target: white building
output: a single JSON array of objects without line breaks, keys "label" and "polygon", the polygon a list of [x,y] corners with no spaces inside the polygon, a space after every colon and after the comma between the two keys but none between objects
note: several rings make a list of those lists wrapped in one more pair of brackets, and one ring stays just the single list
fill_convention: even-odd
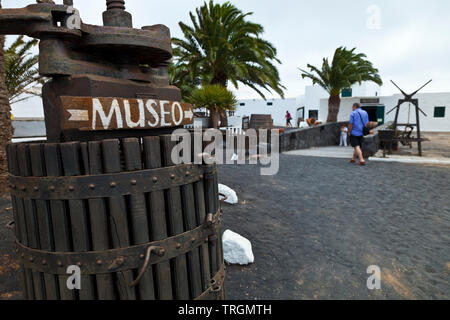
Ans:
[{"label": "white building", "polygon": [[287,99],[270,99],[266,100],[260,99],[253,99],[239,100],[235,111],[228,112],[228,125],[231,127],[236,127],[240,128],[242,125],[242,118],[246,116],[250,116],[253,114],[268,114],[272,115],[275,126],[285,126],[286,124],[285,115],[288,110],[294,118],[295,117],[298,104],[296,98],[289,98]]},{"label": "white building", "polygon": [[[254,114],[268,114],[272,115],[275,126],[286,126],[286,121],[285,119],[286,111],[290,112],[293,118],[292,124],[297,126],[297,119],[303,119],[312,118],[321,119],[319,111],[322,99],[329,97],[329,93],[319,86],[305,86],[305,94],[295,98],[262,100],[264,99],[245,99],[239,101],[234,112],[229,112],[228,123],[230,127],[241,127],[242,123],[242,118]],[[375,95],[379,95],[380,89],[376,84],[370,83],[364,83],[360,86],[356,85],[352,88],[352,92],[362,96]]]},{"label": "white building", "polygon": [[[450,132],[450,92],[446,93],[420,93],[415,96],[419,101],[419,106],[427,115],[420,114],[420,122],[421,130],[425,132]],[[398,104],[398,100],[404,97],[400,94],[396,94],[391,96],[368,96],[346,97],[342,98],[340,109],[338,116],[338,121],[348,121],[352,110],[353,103],[359,103],[363,109],[369,113],[369,120],[381,124],[395,120],[395,110],[389,114],[386,114],[390,111]],[[403,104],[399,114],[399,123],[406,124],[411,123],[416,124],[415,105]],[[321,99],[318,120],[325,122],[328,115],[328,99]]]},{"label": "white building", "polygon": [[[298,118],[305,119],[313,117],[322,122],[326,122],[328,114],[328,100],[329,94],[319,86],[306,86],[305,94],[297,98],[264,100],[258,99],[240,100],[234,112],[229,113],[229,126],[241,128],[242,122],[242,117],[254,114],[270,114],[274,120],[274,126],[285,126],[285,119],[286,111],[290,112],[294,119],[292,123],[295,127]],[[363,83],[361,86],[357,85],[352,88],[351,92],[344,93],[342,98],[338,121],[348,121],[354,102],[359,103],[369,114],[370,121],[378,122],[380,124],[394,120],[396,111],[386,114],[397,105],[399,99],[404,97],[399,94],[388,96],[382,96],[380,87],[373,83]],[[426,113],[426,117],[420,113],[421,129],[425,132],[450,132],[450,92],[446,93],[419,93],[415,97],[419,99],[420,108]],[[399,123],[416,123],[415,107],[403,104],[399,116]]]}]

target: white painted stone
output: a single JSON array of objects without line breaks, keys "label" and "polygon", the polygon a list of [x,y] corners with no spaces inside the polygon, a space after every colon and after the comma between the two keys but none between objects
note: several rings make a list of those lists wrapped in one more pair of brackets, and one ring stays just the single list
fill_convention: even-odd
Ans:
[{"label": "white painted stone", "polygon": [[238,198],[236,192],[232,189],[225,185],[221,184],[219,184],[219,193],[224,195],[228,198],[227,199],[225,202],[229,204],[238,204]]},{"label": "white painted stone", "polygon": [[222,244],[223,242],[223,250],[225,262],[229,264],[247,265],[254,262],[254,255],[253,255],[251,242],[247,239],[236,233],[229,230],[226,230],[223,235]]}]

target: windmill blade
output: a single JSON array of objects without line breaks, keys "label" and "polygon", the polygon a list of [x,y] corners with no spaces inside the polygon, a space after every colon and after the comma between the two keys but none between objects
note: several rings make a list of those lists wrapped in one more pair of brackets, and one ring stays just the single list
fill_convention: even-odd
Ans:
[{"label": "windmill blade", "polygon": [[408,96],[407,95],[395,82],[391,80],[391,81],[400,91],[404,96]]},{"label": "windmill blade", "polygon": [[428,115],[420,108],[418,108],[421,113],[426,117],[428,117]]},{"label": "windmill blade", "polygon": [[399,103],[398,105],[388,112],[385,114],[387,115],[391,113],[396,109],[400,107],[401,104]]},{"label": "windmill blade", "polygon": [[411,96],[414,96],[416,94],[430,83],[433,81],[432,79],[429,81],[424,85],[412,94]]}]

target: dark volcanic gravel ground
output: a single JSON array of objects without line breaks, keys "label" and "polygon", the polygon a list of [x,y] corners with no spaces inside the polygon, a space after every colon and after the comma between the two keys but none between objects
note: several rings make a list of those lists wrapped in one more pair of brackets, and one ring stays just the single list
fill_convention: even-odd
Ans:
[{"label": "dark volcanic gravel ground", "polygon": [[[358,167],[350,164],[345,160],[281,155],[280,173],[275,177],[260,177],[258,166],[221,166],[219,181],[238,191],[240,204],[235,206],[226,205],[224,212],[225,227],[237,232],[251,240],[256,260],[250,267],[229,266],[228,271],[227,295],[229,299],[450,299],[450,168],[381,163],[371,163],[366,167]],[[381,290],[371,291],[367,289],[367,267],[375,264],[382,269]]]},{"label": "dark volcanic gravel ground", "polygon": [[[258,166],[220,166],[220,182],[236,190],[241,204],[233,206],[226,205],[224,209],[224,226],[251,239],[256,260],[254,264],[246,267],[234,266],[227,267],[227,297],[231,299],[450,299],[450,167],[431,167],[384,163],[371,163],[366,167],[351,166],[346,160],[281,155],[280,173],[271,177],[262,177]],[[3,210],[10,205],[8,201],[0,201],[0,299],[21,298],[18,267],[14,259],[12,233],[3,226],[12,219],[12,212]],[[369,265],[378,265],[382,270],[382,290],[368,291],[366,284],[368,276],[366,270]]]}]

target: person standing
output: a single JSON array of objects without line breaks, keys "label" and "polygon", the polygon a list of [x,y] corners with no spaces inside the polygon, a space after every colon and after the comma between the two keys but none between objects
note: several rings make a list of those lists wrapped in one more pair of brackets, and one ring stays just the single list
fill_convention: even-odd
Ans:
[{"label": "person standing", "polygon": [[367,165],[363,157],[362,150],[361,148],[364,135],[364,128],[369,122],[369,117],[367,112],[361,109],[361,106],[357,103],[355,103],[352,108],[353,111],[350,116],[349,127],[348,129],[350,137],[351,144],[354,149],[353,159],[350,162],[355,164],[358,157],[359,161],[358,165]]},{"label": "person standing", "polygon": [[348,128],[344,125],[342,125],[341,128],[340,145],[342,147],[347,147],[348,132]]},{"label": "person standing", "polygon": [[292,127],[291,120],[292,122],[292,117],[289,111],[287,111],[286,113],[286,117],[285,115],[287,125],[285,126],[289,127]]}]

